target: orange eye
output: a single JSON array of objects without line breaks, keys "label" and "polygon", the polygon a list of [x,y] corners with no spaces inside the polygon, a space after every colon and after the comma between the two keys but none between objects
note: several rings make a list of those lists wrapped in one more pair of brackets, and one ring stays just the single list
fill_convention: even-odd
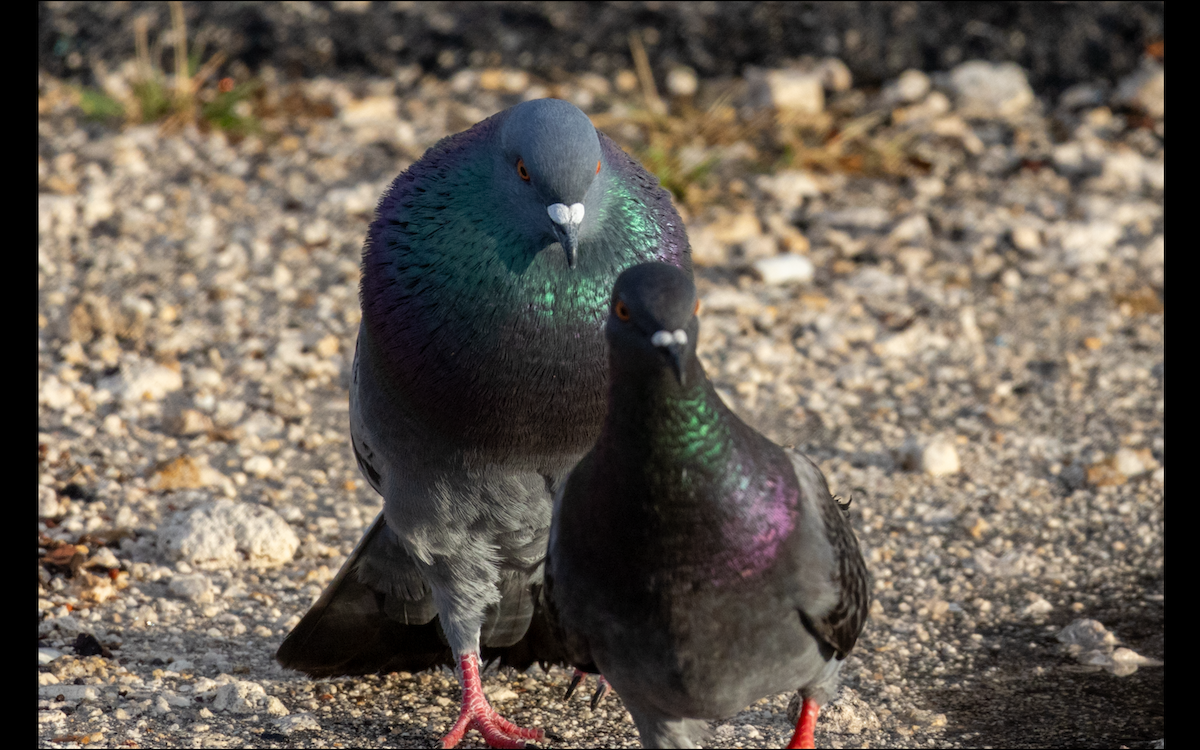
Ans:
[{"label": "orange eye", "polygon": [[630,312],[626,304],[622,301],[618,300],[613,309],[615,315],[622,321],[628,321],[631,316]]},{"label": "orange eye", "polygon": [[598,160],[596,170],[596,174],[600,173],[601,167],[601,162],[602,161]]},{"label": "orange eye", "polygon": [[522,180],[526,181],[530,181],[530,176],[528,171],[522,159],[519,158],[517,164],[517,169],[518,173]]},{"label": "orange eye", "polygon": [[693,312],[693,316],[697,316],[700,310],[701,304],[699,299],[697,299],[694,308]]}]

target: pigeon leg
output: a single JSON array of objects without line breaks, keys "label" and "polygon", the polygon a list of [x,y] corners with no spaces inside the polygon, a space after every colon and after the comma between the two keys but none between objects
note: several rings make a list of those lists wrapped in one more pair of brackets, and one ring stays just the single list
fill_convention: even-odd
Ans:
[{"label": "pigeon leg", "polygon": [[495,748],[524,748],[526,740],[541,739],[544,735],[543,730],[522,728],[508,721],[495,712],[484,695],[479,667],[478,654],[474,652],[464,652],[459,657],[462,685],[462,706],[458,720],[451,729],[442,739],[442,748],[455,748],[467,731],[473,728],[480,732],[489,746]]},{"label": "pigeon leg", "polygon": [[816,701],[810,698],[805,697],[794,734],[787,748],[815,748],[815,740],[814,736],[819,707]]}]

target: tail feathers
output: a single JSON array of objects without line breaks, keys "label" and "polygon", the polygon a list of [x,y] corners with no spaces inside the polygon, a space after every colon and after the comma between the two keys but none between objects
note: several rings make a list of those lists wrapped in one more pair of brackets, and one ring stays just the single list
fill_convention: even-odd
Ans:
[{"label": "tail feathers", "polygon": [[[440,625],[431,592],[420,576],[418,566],[388,528],[381,513],[319,599],[279,647],[275,658],[281,665],[316,677],[423,670],[442,665],[454,667],[456,662]],[[489,609],[483,631],[481,657],[485,663],[494,661],[524,669],[534,663],[562,662],[561,648],[536,604],[540,586],[530,586],[529,576],[507,570],[501,582],[502,602]]]},{"label": "tail feathers", "polygon": [[481,633],[481,644],[499,647],[512,645],[521,639],[527,631],[534,612],[535,599],[530,584],[528,573],[522,570],[503,570],[498,585],[501,597],[499,602],[488,607]]}]

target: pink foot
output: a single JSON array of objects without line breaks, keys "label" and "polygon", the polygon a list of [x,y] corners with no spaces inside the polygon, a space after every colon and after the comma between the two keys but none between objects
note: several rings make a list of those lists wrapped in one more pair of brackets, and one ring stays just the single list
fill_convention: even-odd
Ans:
[{"label": "pink foot", "polygon": [[817,703],[810,698],[804,698],[794,735],[787,747],[790,749],[795,748],[815,748],[815,740],[814,736],[819,707]]},{"label": "pink foot", "polygon": [[464,652],[459,658],[463,690],[461,711],[458,719],[452,728],[442,739],[442,748],[455,748],[467,731],[473,728],[479,731],[489,746],[495,748],[524,748],[526,740],[541,739],[544,735],[543,730],[522,728],[508,721],[494,711],[484,695],[479,668],[478,655],[473,652]]}]

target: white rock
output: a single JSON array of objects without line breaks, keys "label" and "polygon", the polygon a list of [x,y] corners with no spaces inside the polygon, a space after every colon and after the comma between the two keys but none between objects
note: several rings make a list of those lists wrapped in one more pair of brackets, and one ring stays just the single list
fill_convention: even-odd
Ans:
[{"label": "white rock", "polygon": [[1047,614],[1053,610],[1053,605],[1038,594],[1035,599],[1023,609],[1024,616],[1035,616]]},{"label": "white rock", "polygon": [[213,710],[239,714],[248,714],[265,712],[269,715],[280,717],[288,715],[288,711],[279,699],[273,696],[267,696],[263,687],[256,683],[248,681],[235,681],[222,686],[218,690],[213,702]]},{"label": "white rock", "polygon": [[272,721],[281,734],[288,735],[300,731],[311,731],[318,732],[322,729],[315,717],[309,712],[300,712],[286,716],[282,716]]},{"label": "white rock", "polygon": [[95,701],[100,698],[99,692],[95,686],[89,685],[61,684],[39,686],[38,693],[41,700],[55,700],[59,695],[63,696],[64,701],[68,703],[75,703]]},{"label": "white rock", "polygon": [[247,458],[243,465],[243,470],[248,474],[261,478],[265,477],[273,470],[273,463],[269,457],[261,455],[257,455]]},{"label": "white rock", "polygon": [[777,285],[789,283],[806,283],[811,282],[815,269],[811,260],[804,256],[792,253],[786,253],[759,259],[753,263],[753,268],[765,284],[772,285]]},{"label": "white rock", "polygon": [[1101,650],[1111,650],[1116,643],[1116,637],[1099,622],[1093,619],[1083,618],[1074,621],[1060,630],[1056,637],[1058,641],[1064,644],[1072,654],[1078,654],[1086,651]]},{"label": "white rock", "polygon": [[1011,233],[1012,243],[1019,249],[1026,252],[1033,253],[1041,249],[1042,245],[1041,234],[1037,228],[1029,225],[1017,225],[1012,228]]},{"label": "white rock", "polygon": [[214,592],[212,584],[208,577],[200,572],[189,575],[177,575],[173,577],[168,587],[171,594],[181,599],[198,603],[211,603],[214,599]]},{"label": "white rock", "polygon": [[956,96],[958,110],[964,117],[987,118],[1007,118],[1019,115],[1036,100],[1024,72],[1015,62],[994,63],[978,60],[962,63],[951,71],[949,80]]},{"label": "white rock", "polygon": [[961,469],[958,453],[953,441],[944,437],[935,439],[924,448],[921,454],[921,470],[931,476],[944,476],[958,473]]},{"label": "white rock", "polygon": [[38,399],[40,403],[52,409],[60,410],[75,402],[74,392],[69,385],[63,383],[54,375],[49,375],[39,384]]},{"label": "white rock", "polygon": [[171,392],[179,390],[183,387],[183,379],[181,373],[176,369],[143,360],[132,363],[122,363],[119,374],[101,379],[97,389],[107,390],[127,403],[142,401],[158,401]]},{"label": "white rock", "polygon": [[908,69],[902,73],[894,83],[888,87],[888,93],[894,96],[896,100],[906,103],[914,103],[924,98],[930,90],[931,84],[929,77],[922,71],[915,69]]},{"label": "white rock", "polygon": [[182,560],[207,568],[229,568],[245,560],[255,566],[275,566],[291,560],[300,543],[296,534],[286,522],[272,509],[263,506],[219,500],[201,504],[189,510],[174,514],[159,528],[158,545],[172,560]]},{"label": "white rock", "polygon": [[38,485],[38,518],[54,518],[59,516],[62,512],[61,504],[59,503],[56,491],[51,487],[43,485]]},{"label": "white rock", "polygon": [[762,107],[773,107],[781,111],[803,114],[820,114],[824,109],[824,86],[821,73],[797,68],[764,70],[750,67],[746,72],[746,78],[749,85],[750,99],[753,106]]},{"label": "white rock", "polygon": [[1076,268],[1080,266],[1105,262],[1109,259],[1110,252],[1124,232],[1118,223],[1107,221],[1094,221],[1092,222],[1059,222],[1050,228],[1059,240],[1064,251],[1064,264],[1069,268]]},{"label": "white rock", "polygon": [[802,171],[794,170],[784,170],[772,175],[761,175],[756,180],[756,185],[763,191],[780,203],[785,211],[790,211],[800,207],[806,198],[820,197],[821,193],[820,187],[810,174]]},{"label": "white rock", "polygon": [[897,223],[889,234],[890,239],[901,244],[919,244],[920,240],[925,240],[933,233],[928,219],[924,213],[917,213],[903,219]]},{"label": "white rock", "polygon": [[484,691],[490,702],[494,704],[516,699],[518,694],[506,686],[500,685]]},{"label": "white rock", "polygon": [[698,88],[698,79],[694,70],[686,66],[676,66],[668,74],[666,80],[666,88],[673,96],[693,96]]}]

